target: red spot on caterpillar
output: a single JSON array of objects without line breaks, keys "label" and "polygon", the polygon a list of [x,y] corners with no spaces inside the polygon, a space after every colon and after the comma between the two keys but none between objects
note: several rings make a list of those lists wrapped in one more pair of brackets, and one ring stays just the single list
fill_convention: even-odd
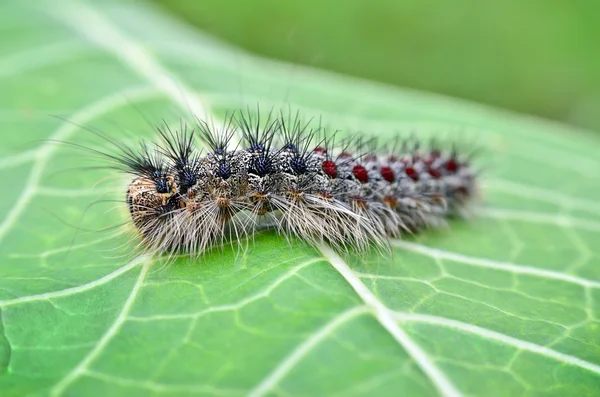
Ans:
[{"label": "red spot on caterpillar", "polygon": [[350,158],[353,156],[348,152],[342,152],[339,157],[342,158]]},{"label": "red spot on caterpillar", "polygon": [[393,183],[394,181],[394,174],[391,168],[389,167],[381,167],[380,173],[383,178],[390,183]]},{"label": "red spot on caterpillar", "polygon": [[458,169],[458,165],[455,159],[451,159],[447,161],[445,165],[446,170],[450,172],[456,172]]},{"label": "red spot on caterpillar", "polygon": [[419,180],[419,176],[416,170],[412,167],[407,167],[405,170],[406,175],[412,179],[413,181],[417,181]]},{"label": "red spot on caterpillar", "polygon": [[332,178],[336,178],[337,176],[337,168],[336,164],[332,161],[327,160],[329,161],[324,161],[322,164],[322,168],[325,173],[330,177]]},{"label": "red spot on caterpillar", "polygon": [[442,174],[440,170],[436,168],[430,167],[428,167],[428,172],[434,179],[438,179],[442,177]]},{"label": "red spot on caterpillar", "polygon": [[365,167],[360,165],[357,165],[353,167],[353,175],[362,183],[367,183],[368,181],[368,175],[367,171]]},{"label": "red spot on caterpillar", "polygon": [[328,151],[324,148],[319,146],[319,147],[314,148],[314,150],[312,150],[316,153],[322,154],[326,154],[327,152]]}]

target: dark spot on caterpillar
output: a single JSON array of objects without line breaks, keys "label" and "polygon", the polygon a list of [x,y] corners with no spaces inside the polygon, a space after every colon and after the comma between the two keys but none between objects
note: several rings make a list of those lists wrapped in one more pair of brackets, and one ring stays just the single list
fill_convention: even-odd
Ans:
[{"label": "dark spot on caterpillar", "polygon": [[129,211],[132,216],[134,215],[133,198],[133,196],[129,194],[129,192],[128,190],[126,197],[127,202]]},{"label": "dark spot on caterpillar", "polygon": [[179,178],[179,183],[180,193],[184,194],[187,193],[188,189],[193,186],[197,183],[197,178],[195,174],[189,169],[185,169],[180,170],[178,174]]},{"label": "dark spot on caterpillar", "polygon": [[440,170],[436,168],[430,167],[428,167],[428,172],[434,179],[438,179],[442,177],[442,174]]},{"label": "dark spot on caterpillar", "polygon": [[171,192],[172,187],[170,181],[165,177],[161,177],[154,180],[156,186],[156,190],[158,193],[165,194]]},{"label": "dark spot on caterpillar", "polygon": [[335,162],[327,160],[329,161],[323,161],[322,167],[323,171],[330,177],[334,179],[337,177],[337,167],[335,163]]},{"label": "dark spot on caterpillar", "polygon": [[353,167],[353,174],[357,180],[359,180],[362,184],[367,183],[369,179],[367,171],[365,167],[361,165],[357,165]]},{"label": "dark spot on caterpillar", "polygon": [[249,171],[254,174],[259,175],[257,176],[264,177],[272,172],[272,163],[271,159],[267,156],[263,155],[259,155],[258,157],[252,160],[252,165]]},{"label": "dark spot on caterpillar", "polygon": [[383,166],[385,167],[381,167],[380,171],[381,175],[387,182],[392,183],[394,182],[394,174],[391,168],[389,167]]},{"label": "dark spot on caterpillar", "polygon": [[313,151],[316,153],[322,154],[326,154],[327,152],[328,151],[324,148],[319,146],[320,147],[316,147]]},{"label": "dark spot on caterpillar", "polygon": [[308,169],[307,168],[306,162],[303,158],[299,157],[294,157],[291,161],[291,167],[293,171],[297,174],[302,174],[306,173]]},{"label": "dark spot on caterpillar", "polygon": [[446,162],[445,166],[446,170],[450,172],[455,172],[458,170],[458,166],[457,162],[453,159],[450,159]]},{"label": "dark spot on caterpillar", "polygon": [[412,167],[407,167],[405,170],[406,175],[414,181],[416,181],[415,182],[419,180],[419,176],[416,170]]},{"label": "dark spot on caterpillar", "polygon": [[231,168],[229,164],[223,161],[224,162],[220,162],[217,168],[217,175],[221,178],[226,180],[227,179],[231,176]]}]

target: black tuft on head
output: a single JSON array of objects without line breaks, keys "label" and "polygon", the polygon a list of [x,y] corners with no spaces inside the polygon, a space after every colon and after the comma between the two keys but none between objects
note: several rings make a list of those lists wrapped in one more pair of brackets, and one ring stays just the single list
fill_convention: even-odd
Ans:
[{"label": "black tuft on head", "polygon": [[155,180],[156,189],[158,193],[160,193],[165,194],[170,192],[171,190],[171,185],[169,181],[165,178],[160,178]]},{"label": "black tuft on head", "polygon": [[223,161],[221,162],[220,162],[217,168],[217,173],[219,177],[226,180],[227,179],[231,176],[231,168],[230,166],[227,162]]},{"label": "black tuft on head", "polygon": [[156,187],[156,191],[159,193],[164,194],[171,192],[173,186],[167,175],[159,170],[156,170],[151,173],[151,178],[154,182]]},{"label": "black tuft on head", "polygon": [[193,186],[197,183],[197,174],[188,168],[185,168],[179,172],[179,184],[180,192],[183,194],[187,193],[188,189]]},{"label": "black tuft on head", "polygon": [[249,168],[249,172],[257,175],[263,177],[271,173],[272,173],[273,169],[272,165],[272,161],[270,157],[262,154],[255,158],[251,161],[251,165]]},{"label": "black tuft on head", "polygon": [[303,120],[297,111],[294,115],[289,111],[287,115],[281,112],[279,116],[279,121],[280,129],[283,140],[283,144],[279,152],[287,152],[292,154],[287,172],[290,172],[295,175],[301,175],[307,173],[309,168],[308,166],[314,153],[312,149],[315,143],[315,137],[322,129],[320,124],[315,127],[311,126],[313,119]]},{"label": "black tuft on head", "polygon": [[291,161],[291,167],[295,174],[300,175],[306,173],[308,169],[306,162],[306,160],[302,157],[294,157]]},{"label": "black tuft on head", "polygon": [[272,112],[268,114],[264,123],[261,122],[260,111],[257,107],[255,116],[249,109],[245,112],[239,112],[237,116],[237,122],[248,148],[247,151],[251,153],[253,157],[248,168],[248,172],[263,177],[274,172],[273,161],[273,156],[271,149],[275,133],[279,130],[280,125],[278,120],[272,118]]}]

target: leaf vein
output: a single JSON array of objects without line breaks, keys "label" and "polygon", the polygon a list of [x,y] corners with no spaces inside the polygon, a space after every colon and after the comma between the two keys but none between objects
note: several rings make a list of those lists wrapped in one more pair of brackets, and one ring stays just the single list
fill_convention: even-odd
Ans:
[{"label": "leaf vein", "polygon": [[51,392],[51,396],[60,396],[68,387],[71,384],[84,373],[92,362],[100,355],[102,351],[108,344],[118,333],[121,327],[125,322],[128,314],[131,309],[144,281],[152,262],[150,260],[146,260],[135,283],[129,296],[125,302],[121,311],[111,326],[94,347],[74,369],[70,372],[55,385]]},{"label": "leaf vein", "polygon": [[184,109],[188,109],[195,117],[206,118],[210,114],[206,103],[191,89],[182,81],[178,79],[166,69],[145,49],[143,45],[116,27],[103,15],[92,7],[83,3],[67,0],[61,0],[62,7],[50,7],[50,11],[60,21],[86,36],[90,40],[106,50],[118,59],[175,101]]},{"label": "leaf vein", "polygon": [[543,224],[549,224],[557,226],[600,232],[600,222],[554,214],[539,212],[514,210],[495,208],[487,208],[477,213],[487,217],[502,220],[510,220]]},{"label": "leaf vein", "polygon": [[339,327],[352,319],[364,314],[368,313],[369,309],[367,305],[354,307],[343,312],[335,317],[324,326],[308,338],[295,349],[264,379],[251,391],[248,394],[249,397],[259,397],[264,395],[275,387],[294,367],[299,362],[316,346],[335,331]]},{"label": "leaf vein", "polygon": [[169,320],[176,319],[196,319],[211,313],[214,313],[228,311],[236,311],[260,299],[269,297],[270,293],[287,280],[295,276],[302,269],[312,264],[322,261],[321,257],[309,260],[298,265],[282,276],[278,278],[264,290],[237,302],[232,304],[223,305],[210,307],[195,313],[170,314],[146,316],[129,316],[128,320],[141,322]]},{"label": "leaf vein", "polygon": [[96,280],[76,287],[68,288],[63,290],[21,297],[8,300],[0,301],[0,307],[5,307],[13,305],[25,303],[42,300],[47,300],[74,295],[80,293],[87,291],[109,282],[132,269],[138,266],[145,261],[149,260],[150,256],[143,255],[136,258],[124,266]]},{"label": "leaf vein", "polygon": [[524,197],[543,202],[560,205],[563,209],[575,209],[587,212],[596,215],[600,215],[600,204],[594,201],[577,197],[540,187],[536,187],[497,178],[484,183],[485,188],[494,190],[513,195],[517,197]]},{"label": "leaf vein", "polygon": [[445,396],[454,397],[462,395],[445,375],[435,365],[421,348],[401,329],[393,318],[392,312],[382,303],[378,299],[340,257],[330,247],[320,244],[319,249],[332,265],[350,285],[366,304],[369,307],[374,311],[375,316],[380,323],[414,360],[440,393]]},{"label": "leaf vein", "polygon": [[580,285],[587,288],[600,288],[600,282],[586,279],[576,276],[548,270],[504,262],[499,262],[483,258],[478,258],[456,253],[433,248],[405,241],[395,239],[390,243],[395,247],[415,252],[434,258],[448,260],[479,267],[501,270],[518,274],[523,274],[545,278],[553,279]]},{"label": "leaf vein", "polygon": [[394,315],[398,321],[424,323],[456,329],[483,337],[490,340],[510,345],[519,349],[528,351],[548,357],[552,358],[559,361],[584,368],[595,373],[600,374],[600,366],[570,355],[558,352],[550,348],[526,341],[521,340],[504,334],[481,327],[442,317],[429,315],[395,312]]}]

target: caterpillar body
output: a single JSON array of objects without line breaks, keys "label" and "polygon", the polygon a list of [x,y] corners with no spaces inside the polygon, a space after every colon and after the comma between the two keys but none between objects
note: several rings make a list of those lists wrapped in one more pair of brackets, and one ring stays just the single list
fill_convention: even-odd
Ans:
[{"label": "caterpillar body", "polygon": [[[236,111],[219,127],[197,119],[192,129],[184,125],[175,131],[165,125],[157,127],[159,143],[141,142],[139,147],[130,147],[111,141],[118,150],[118,154],[105,154],[115,167],[134,176],[126,190],[126,200],[132,222],[141,236],[141,246],[153,252],[184,252],[191,255],[200,255],[213,246],[240,240],[252,235],[259,226],[269,224],[287,238],[299,238],[313,244],[325,242],[342,251],[366,251],[370,246],[387,247],[388,238],[444,224],[446,218],[462,214],[477,193],[476,174],[467,155],[460,155],[455,148],[446,148],[433,142],[422,146],[414,139],[398,139],[381,144],[360,136],[336,141],[337,134],[327,134],[320,125],[303,121],[298,115],[269,117],[264,121],[248,112]],[[272,222],[260,222],[266,218]]]}]

